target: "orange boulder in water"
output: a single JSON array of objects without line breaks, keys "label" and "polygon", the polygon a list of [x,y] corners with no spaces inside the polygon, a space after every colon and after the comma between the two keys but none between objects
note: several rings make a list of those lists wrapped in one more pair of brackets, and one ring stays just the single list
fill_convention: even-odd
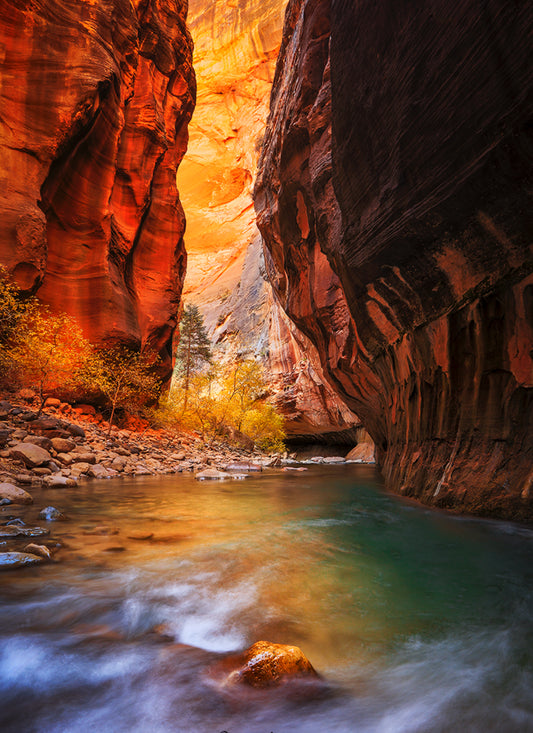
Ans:
[{"label": "orange boulder in water", "polygon": [[265,641],[258,641],[240,654],[226,658],[222,663],[211,670],[212,676],[224,686],[244,685],[260,689],[278,686],[290,679],[297,678],[310,678],[318,680],[320,677],[298,646],[278,644]]}]

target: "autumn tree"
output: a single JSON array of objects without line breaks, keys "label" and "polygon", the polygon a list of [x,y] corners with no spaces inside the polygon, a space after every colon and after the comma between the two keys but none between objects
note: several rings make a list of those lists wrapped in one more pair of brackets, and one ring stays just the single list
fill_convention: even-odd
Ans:
[{"label": "autumn tree", "polygon": [[116,410],[120,407],[130,408],[134,406],[138,406],[157,399],[161,389],[161,382],[154,373],[154,359],[147,355],[139,353],[124,346],[116,346],[110,348],[95,350],[85,364],[83,375],[85,385],[88,389],[100,392],[107,400],[111,411],[109,419],[108,436],[110,435]]},{"label": "autumn tree", "polygon": [[183,412],[186,412],[190,386],[191,377],[199,372],[203,366],[212,361],[212,353],[210,341],[206,331],[203,318],[197,306],[193,304],[186,304],[180,322],[180,340],[176,354],[177,360],[177,372],[181,380],[184,394]]},{"label": "autumn tree", "polygon": [[245,435],[262,449],[272,451],[284,451],[284,419],[267,401],[268,391],[263,370],[260,364],[252,359],[246,360],[241,359],[225,365],[212,364],[201,372],[190,376],[190,387],[185,410],[183,406],[185,401],[184,387],[178,382],[174,384],[169,394],[162,402],[157,416],[167,427],[177,422],[181,426],[199,431],[204,439],[211,441],[217,438],[240,442]]},{"label": "autumn tree", "polygon": [[18,380],[26,386],[36,389],[39,395],[39,413],[41,412],[48,392],[58,388],[64,389],[74,387],[80,380],[80,371],[90,352],[91,348],[76,321],[64,313],[54,314],[46,307],[34,302],[25,311],[23,317],[19,318],[16,328],[16,332],[12,334],[9,355]]},{"label": "autumn tree", "polygon": [[18,287],[11,280],[5,267],[0,267],[0,375],[5,377],[13,366],[13,360],[10,352],[17,334],[17,327],[36,305],[35,298],[23,298]]}]

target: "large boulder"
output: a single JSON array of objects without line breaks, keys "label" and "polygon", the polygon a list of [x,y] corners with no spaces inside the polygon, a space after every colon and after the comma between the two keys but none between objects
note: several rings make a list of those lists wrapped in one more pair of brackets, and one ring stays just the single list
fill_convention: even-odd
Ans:
[{"label": "large boulder", "polygon": [[33,503],[33,499],[31,495],[23,489],[16,486],[10,483],[0,483],[0,499],[9,499],[12,504],[29,504]]},{"label": "large boulder", "polygon": [[319,675],[298,646],[278,644],[265,641],[258,641],[240,654],[227,658],[219,665],[215,665],[211,671],[212,676],[216,678],[225,686],[243,685],[255,688],[263,688],[276,687],[290,679],[296,679],[308,678],[318,680]]},{"label": "large boulder", "polygon": [[32,443],[20,443],[11,448],[10,453],[12,457],[23,461],[27,467],[31,468],[44,465],[51,460],[51,456],[49,452],[43,448]]}]

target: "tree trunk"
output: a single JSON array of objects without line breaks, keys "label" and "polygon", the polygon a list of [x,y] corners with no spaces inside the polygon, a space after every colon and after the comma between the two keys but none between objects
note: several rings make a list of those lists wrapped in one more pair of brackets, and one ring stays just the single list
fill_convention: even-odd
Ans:
[{"label": "tree trunk", "polygon": [[43,387],[42,380],[39,385],[39,408],[37,414],[37,419],[40,416],[44,408],[44,404],[46,400],[46,398],[43,393]]},{"label": "tree trunk", "polygon": [[182,413],[182,417],[185,413],[187,408],[188,400],[189,383],[190,379],[191,355],[191,338],[189,335],[187,343],[187,348],[185,370],[185,382],[184,389],[185,393],[184,402]]},{"label": "tree trunk", "polygon": [[111,437],[110,436],[114,416],[118,397],[118,388],[114,396],[112,403],[112,409],[111,414],[109,420],[109,425],[107,434],[107,438]]}]

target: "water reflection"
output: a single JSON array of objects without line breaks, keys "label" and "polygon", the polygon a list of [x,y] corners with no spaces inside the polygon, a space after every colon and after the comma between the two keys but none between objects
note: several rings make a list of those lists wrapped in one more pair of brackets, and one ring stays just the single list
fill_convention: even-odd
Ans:
[{"label": "water reflection", "polygon": [[[172,731],[250,733],[293,731],[370,731],[533,730],[531,582],[533,578],[533,533],[513,526],[453,518],[405,504],[383,492],[373,468],[318,467],[304,474],[272,473],[229,484],[195,482],[190,476],[150,477],[129,481],[95,482],[73,492],[49,490],[20,512],[33,523],[41,507],[50,504],[69,514],[69,522],[50,525],[63,546],[59,563],[0,575],[0,686],[3,701],[0,724],[5,731]],[[259,701],[231,700],[205,684],[205,670],[214,659],[262,639],[300,645],[312,662],[339,689],[334,699],[296,702],[267,693]]]}]

